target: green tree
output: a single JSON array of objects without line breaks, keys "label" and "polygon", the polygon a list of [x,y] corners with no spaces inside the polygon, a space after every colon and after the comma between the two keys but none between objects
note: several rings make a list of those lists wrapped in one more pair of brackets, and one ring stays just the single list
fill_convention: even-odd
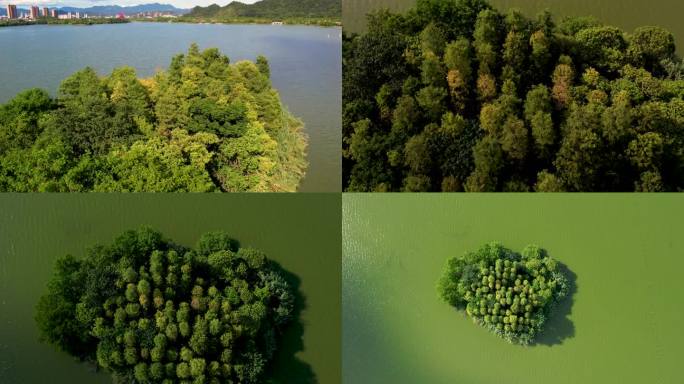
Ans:
[{"label": "green tree", "polygon": [[627,149],[627,153],[634,165],[641,170],[645,171],[650,170],[655,170],[659,169],[662,159],[664,151],[664,140],[660,134],[653,132],[650,132],[636,136],[638,137],[630,142]]},{"label": "green tree", "polygon": [[556,135],[552,119],[552,109],[551,98],[548,88],[543,85],[538,85],[530,90],[527,94],[524,106],[524,113],[526,121],[530,124],[532,136],[537,149],[541,157],[547,157],[551,152],[553,146],[556,140]]},{"label": "green tree", "polygon": [[550,36],[553,32],[552,28],[546,28],[546,30],[536,30],[531,36],[529,42],[531,49],[530,56],[530,60],[532,64],[532,70],[531,75],[538,81],[545,81],[541,74],[547,74],[549,70],[549,66],[553,53],[553,43]]},{"label": "green tree", "polygon": [[593,190],[597,188],[600,181],[600,168],[603,164],[603,147],[599,136],[593,131],[586,129],[572,129],[565,137],[558,152],[557,157],[554,163],[564,184],[574,191]]},{"label": "green tree", "polygon": [[446,42],[446,38],[445,34],[442,30],[436,23],[432,22],[427,25],[420,34],[419,39],[420,39],[421,49],[424,53],[432,53],[438,57],[443,55],[445,47]]},{"label": "green tree", "polygon": [[523,121],[518,118],[513,116],[509,116],[504,123],[502,129],[501,146],[511,159],[518,160],[523,160],[527,154],[528,144],[528,131]]},{"label": "green tree", "polygon": [[613,96],[613,105],[607,108],[603,113],[602,120],[603,135],[608,142],[612,144],[620,144],[631,135],[633,128],[633,113],[628,93],[623,91]]},{"label": "green tree", "polygon": [[432,118],[436,118],[441,117],[445,109],[444,102],[447,96],[446,90],[443,88],[428,86],[420,90],[416,96],[416,99],[418,103],[428,116]]},{"label": "green tree", "polygon": [[406,165],[410,170],[411,173],[418,175],[427,173],[431,167],[430,160],[430,154],[427,141],[425,135],[420,134],[413,137],[407,141],[404,151],[405,152],[404,157]]},{"label": "green tree", "polygon": [[268,78],[270,78],[270,68],[268,60],[265,56],[261,55],[259,55],[256,60],[256,63],[260,73],[267,77]]},{"label": "green tree", "polygon": [[44,128],[40,126],[40,116],[54,108],[54,102],[44,90],[36,89],[30,89],[20,93],[6,104],[0,106],[0,155],[13,148],[27,148],[32,146]]},{"label": "green tree", "polygon": [[461,38],[448,44],[445,51],[444,60],[445,64],[449,70],[457,70],[464,81],[466,83],[470,82],[472,74],[472,49],[469,40],[465,38]]},{"label": "green tree", "polygon": [[55,267],[55,273],[48,284],[50,293],[40,298],[36,308],[36,320],[43,340],[55,345],[60,349],[79,357],[85,356],[93,345],[93,339],[88,335],[87,327],[77,321],[74,316],[75,311],[81,295],[83,280],[83,275],[81,269],[81,263],[70,254],[57,260]]},{"label": "green tree", "polygon": [[499,142],[493,136],[486,136],[481,140],[473,148],[475,169],[468,179],[466,186],[466,190],[472,192],[480,192],[495,191],[499,182],[499,175],[504,166],[504,160],[503,151]]},{"label": "green tree", "polygon": [[638,192],[660,192],[665,190],[663,181],[661,176],[658,171],[646,171],[641,174],[640,180],[635,183],[635,190]]},{"label": "green tree", "polygon": [[439,57],[431,51],[427,51],[424,55],[421,67],[421,71],[423,83],[430,86],[440,87],[444,85],[446,76],[446,71],[444,65]]},{"label": "green tree", "polygon": [[647,70],[657,74],[663,73],[664,69],[661,63],[674,58],[676,49],[674,36],[668,31],[660,27],[653,26],[637,28],[629,40],[629,45],[627,53],[632,63]]},{"label": "green tree", "polygon": [[593,66],[601,72],[610,73],[616,73],[625,63],[625,53],[627,49],[627,43],[622,32],[618,28],[606,26],[592,27],[580,30],[575,36],[582,49],[584,60],[594,63]]},{"label": "green tree", "polygon": [[479,63],[479,70],[481,74],[492,74],[497,67],[498,56],[496,50],[499,45],[502,38],[501,34],[503,29],[501,16],[496,12],[492,10],[484,10],[478,14],[474,32],[474,44],[477,60]]},{"label": "green tree", "polygon": [[561,181],[554,175],[546,171],[543,171],[538,174],[537,179],[535,186],[535,190],[539,192],[562,192],[565,190],[563,185]]},{"label": "green tree", "polygon": [[453,104],[456,106],[456,109],[461,111],[465,110],[469,91],[472,80],[472,71],[471,64],[472,56],[470,43],[465,37],[458,40],[447,45],[444,61],[448,69],[447,80]]}]

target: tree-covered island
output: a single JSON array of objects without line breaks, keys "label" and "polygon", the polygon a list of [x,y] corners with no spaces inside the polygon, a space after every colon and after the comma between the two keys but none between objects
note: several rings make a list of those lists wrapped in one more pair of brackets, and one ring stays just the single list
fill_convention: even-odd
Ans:
[{"label": "tree-covered island", "polygon": [[127,67],[117,68],[108,77],[99,77],[91,67],[77,72],[62,82],[56,98],[39,89],[26,90],[0,107],[0,191],[74,192],[79,191],[192,191],[295,191],[306,170],[306,139],[301,121],[292,116],[282,104],[278,92],[271,86],[268,60],[261,55],[255,62],[243,61],[233,64],[215,48],[201,52],[193,43],[187,54],[175,55],[168,69],[148,79],[138,79],[134,70]]},{"label": "tree-covered island", "polygon": [[241,247],[224,233],[214,232],[203,235],[193,249],[177,245],[150,229],[123,232],[112,244],[91,248],[83,260],[68,255],[57,260],[55,272],[37,306],[36,320],[43,339],[74,356],[94,363],[111,373],[116,383],[191,383],[204,384],[233,383],[254,384],[263,383],[265,370],[277,347],[279,336],[283,328],[291,319],[294,303],[293,292],[277,267],[258,250]]},{"label": "tree-covered island", "polygon": [[465,312],[475,323],[483,326],[509,342],[526,345],[532,343],[536,335],[541,332],[554,306],[569,293],[569,284],[565,276],[559,271],[557,261],[548,256],[544,250],[536,246],[528,246],[519,254],[508,249],[497,243],[489,243],[473,252],[468,252],[463,256],[450,259],[438,284],[439,295],[445,302]]},{"label": "tree-covered island", "polygon": [[366,34],[345,36],[343,48],[343,182],[346,191],[682,191],[684,187],[684,63],[676,54],[674,35],[657,26],[645,26],[628,33],[588,17],[558,19],[543,11],[533,21],[514,9],[502,14],[483,0],[418,0],[415,8],[403,15],[380,11],[370,15]]}]

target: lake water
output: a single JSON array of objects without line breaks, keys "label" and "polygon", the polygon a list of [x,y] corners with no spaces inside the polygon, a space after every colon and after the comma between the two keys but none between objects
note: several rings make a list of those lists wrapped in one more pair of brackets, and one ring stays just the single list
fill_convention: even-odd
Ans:
[{"label": "lake water", "polygon": [[[500,9],[504,10],[514,7],[520,9],[532,17],[540,11],[549,8],[555,15],[566,16],[581,16],[592,15],[606,23],[616,25],[631,33],[637,26],[652,25],[658,25],[666,28],[674,34],[679,44],[678,50],[681,54],[684,50],[684,24],[681,19],[684,14],[684,2],[680,0],[654,0],[648,1],[638,0],[497,0],[490,0],[491,4]],[[346,30],[357,32],[362,31],[365,26],[365,16],[370,10],[384,7],[397,11],[403,11],[415,4],[415,0],[343,0],[343,22]]]},{"label": "lake water", "polygon": [[75,361],[68,355],[38,341],[38,331],[34,321],[34,308],[52,273],[55,258],[67,254],[82,258],[86,248],[98,244],[107,244],[125,230],[147,225],[159,230],[166,236],[182,245],[193,246],[202,233],[217,230],[224,230],[244,246],[251,246],[262,250],[298,280],[300,294],[304,305],[298,321],[287,327],[273,367],[276,384],[335,384],[341,381],[340,309],[341,199],[339,194],[0,194],[0,384],[90,384],[111,382],[107,374],[94,372],[92,367]]},{"label": "lake water", "polygon": [[[376,195],[344,194],[343,199],[343,384],[371,383],[375,384],[416,383],[444,384],[461,383],[473,384],[682,383],[681,358],[684,354],[684,298],[681,286],[681,275],[684,268],[684,239],[681,235],[681,218],[684,214],[684,198],[677,195],[577,194],[540,195],[504,194],[457,195],[452,194]],[[538,244],[569,268],[575,291],[571,298],[561,303],[536,346],[526,347],[511,345],[471,321],[438,298],[436,285],[447,259],[477,248],[489,241],[499,241],[509,248],[520,252],[526,244]]]},{"label": "lake water", "polygon": [[39,87],[54,93],[63,79],[83,67],[91,66],[101,74],[109,74],[114,67],[126,65],[136,68],[140,77],[152,76],[158,69],[166,68],[175,54],[185,52],[193,41],[203,48],[217,47],[234,62],[242,59],[253,60],[261,53],[269,59],[274,87],[279,90],[284,104],[298,117],[304,121],[309,139],[308,159],[310,164],[307,174],[300,187],[301,192],[341,192],[341,29],[303,26],[240,25],[157,23],[132,23],[115,25],[73,26],[35,26],[0,28],[0,103],[5,102],[24,89]]}]

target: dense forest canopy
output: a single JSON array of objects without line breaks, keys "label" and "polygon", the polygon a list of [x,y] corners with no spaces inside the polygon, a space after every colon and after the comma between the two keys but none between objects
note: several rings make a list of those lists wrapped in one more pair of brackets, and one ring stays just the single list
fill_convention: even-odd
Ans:
[{"label": "dense forest canopy", "polygon": [[481,325],[510,342],[527,345],[533,342],[535,337],[542,329],[555,304],[565,297],[569,291],[569,281],[559,270],[557,261],[549,257],[544,250],[536,246],[528,246],[519,254],[505,248],[500,243],[491,243],[483,246],[474,252],[468,252],[462,257],[456,257],[449,260],[443,275],[439,281],[438,290],[442,299],[449,304],[465,312],[477,324]]},{"label": "dense forest canopy", "polygon": [[252,4],[246,4],[238,1],[234,1],[222,7],[216,4],[205,7],[198,6],[194,7],[187,17],[223,19],[244,18],[268,18],[277,19],[300,18],[328,18],[341,19],[341,2],[338,0],[262,0]]},{"label": "dense forest canopy", "polygon": [[344,78],[343,83],[343,173],[345,190],[356,191],[679,191],[684,189],[684,62],[675,55],[675,40],[670,32],[655,26],[640,27],[630,34],[587,17],[555,19],[545,11],[532,21],[513,9],[502,15],[483,0],[418,0],[416,7],[403,15],[382,11],[369,15],[368,33],[344,37],[343,51]]},{"label": "dense forest canopy", "polygon": [[187,54],[174,56],[168,70],[159,72],[151,79],[137,79],[134,69],[126,67],[118,68],[102,79],[90,68],[79,71],[63,81],[55,99],[40,89],[27,90],[0,107],[0,191],[193,191],[295,191],[304,174],[306,142],[301,121],[293,117],[281,103],[278,93],[271,86],[268,60],[261,55],[255,62],[243,61],[233,64],[215,48],[201,52],[193,43]]},{"label": "dense forest canopy", "polygon": [[276,350],[278,335],[291,318],[294,304],[293,292],[277,267],[258,250],[241,247],[224,233],[214,232],[203,235],[194,249],[182,247],[163,238],[161,234],[149,229],[124,232],[112,244],[91,248],[83,260],[68,255],[57,260],[55,272],[37,306],[36,319],[43,339],[79,358],[94,362],[111,373],[116,383],[262,383],[266,366]]}]

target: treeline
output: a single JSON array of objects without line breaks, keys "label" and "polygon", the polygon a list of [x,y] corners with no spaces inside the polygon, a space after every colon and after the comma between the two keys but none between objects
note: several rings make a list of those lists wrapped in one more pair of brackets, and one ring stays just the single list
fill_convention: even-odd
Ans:
[{"label": "treeline", "polygon": [[168,70],[158,72],[152,79],[139,80],[131,67],[116,68],[108,77],[100,78],[91,67],[80,71],[63,81],[55,100],[42,90],[33,89],[21,93],[0,108],[0,191],[295,191],[306,169],[305,152],[306,142],[301,123],[282,106],[278,93],[271,87],[269,64],[261,55],[255,63],[244,61],[231,65],[229,59],[216,49],[200,50],[193,44],[187,54],[174,57]]},{"label": "treeline", "polygon": [[330,22],[341,20],[341,2],[337,0],[262,0],[252,4],[246,4],[238,2],[232,2],[222,7],[216,4],[205,7],[195,6],[190,13],[185,15],[180,19],[191,19],[238,22],[261,22],[277,20],[289,20],[295,22],[304,23],[308,20],[314,19],[322,22],[326,20]]},{"label": "treeline", "polygon": [[258,250],[242,248],[224,233],[216,232],[203,235],[194,249],[178,246],[151,229],[124,232],[110,245],[93,247],[83,260],[68,255],[57,260],[55,272],[37,306],[36,320],[43,340],[76,357],[96,364],[113,375],[114,383],[261,383],[268,364],[276,351],[281,331],[292,318],[295,297],[292,290],[277,266]]},{"label": "treeline", "polygon": [[0,27],[31,25],[43,25],[47,24],[52,25],[85,25],[108,24],[114,24],[127,23],[130,21],[126,19],[108,18],[98,18],[66,19],[44,18],[38,18],[38,19],[29,21],[21,19],[12,19],[0,20]]},{"label": "treeline", "polygon": [[174,18],[157,17],[153,18],[136,18],[130,19],[136,22],[155,22],[172,23],[227,24],[271,24],[275,21],[281,22],[286,25],[296,25],[315,26],[328,27],[339,26],[341,23],[338,18],[319,18],[297,17],[279,19],[267,18],[236,17],[230,18],[213,18],[193,17],[181,16]]},{"label": "treeline", "polygon": [[640,27],[630,34],[587,17],[566,18],[558,22],[546,11],[532,21],[513,9],[502,15],[483,0],[418,0],[416,7],[403,16],[382,11],[369,15],[368,33],[344,37],[343,122],[344,189],[355,191],[680,191],[684,186],[684,62],[677,57],[673,35],[660,27]]},{"label": "treeline", "polygon": [[488,243],[473,252],[468,252],[463,256],[449,259],[443,274],[438,283],[438,293],[445,302],[465,312],[473,321],[510,342],[526,345],[533,343],[536,336],[542,332],[554,306],[570,293],[570,282],[561,272],[557,261],[548,256],[545,250],[533,245],[528,245],[520,254],[505,248],[500,243]]}]

